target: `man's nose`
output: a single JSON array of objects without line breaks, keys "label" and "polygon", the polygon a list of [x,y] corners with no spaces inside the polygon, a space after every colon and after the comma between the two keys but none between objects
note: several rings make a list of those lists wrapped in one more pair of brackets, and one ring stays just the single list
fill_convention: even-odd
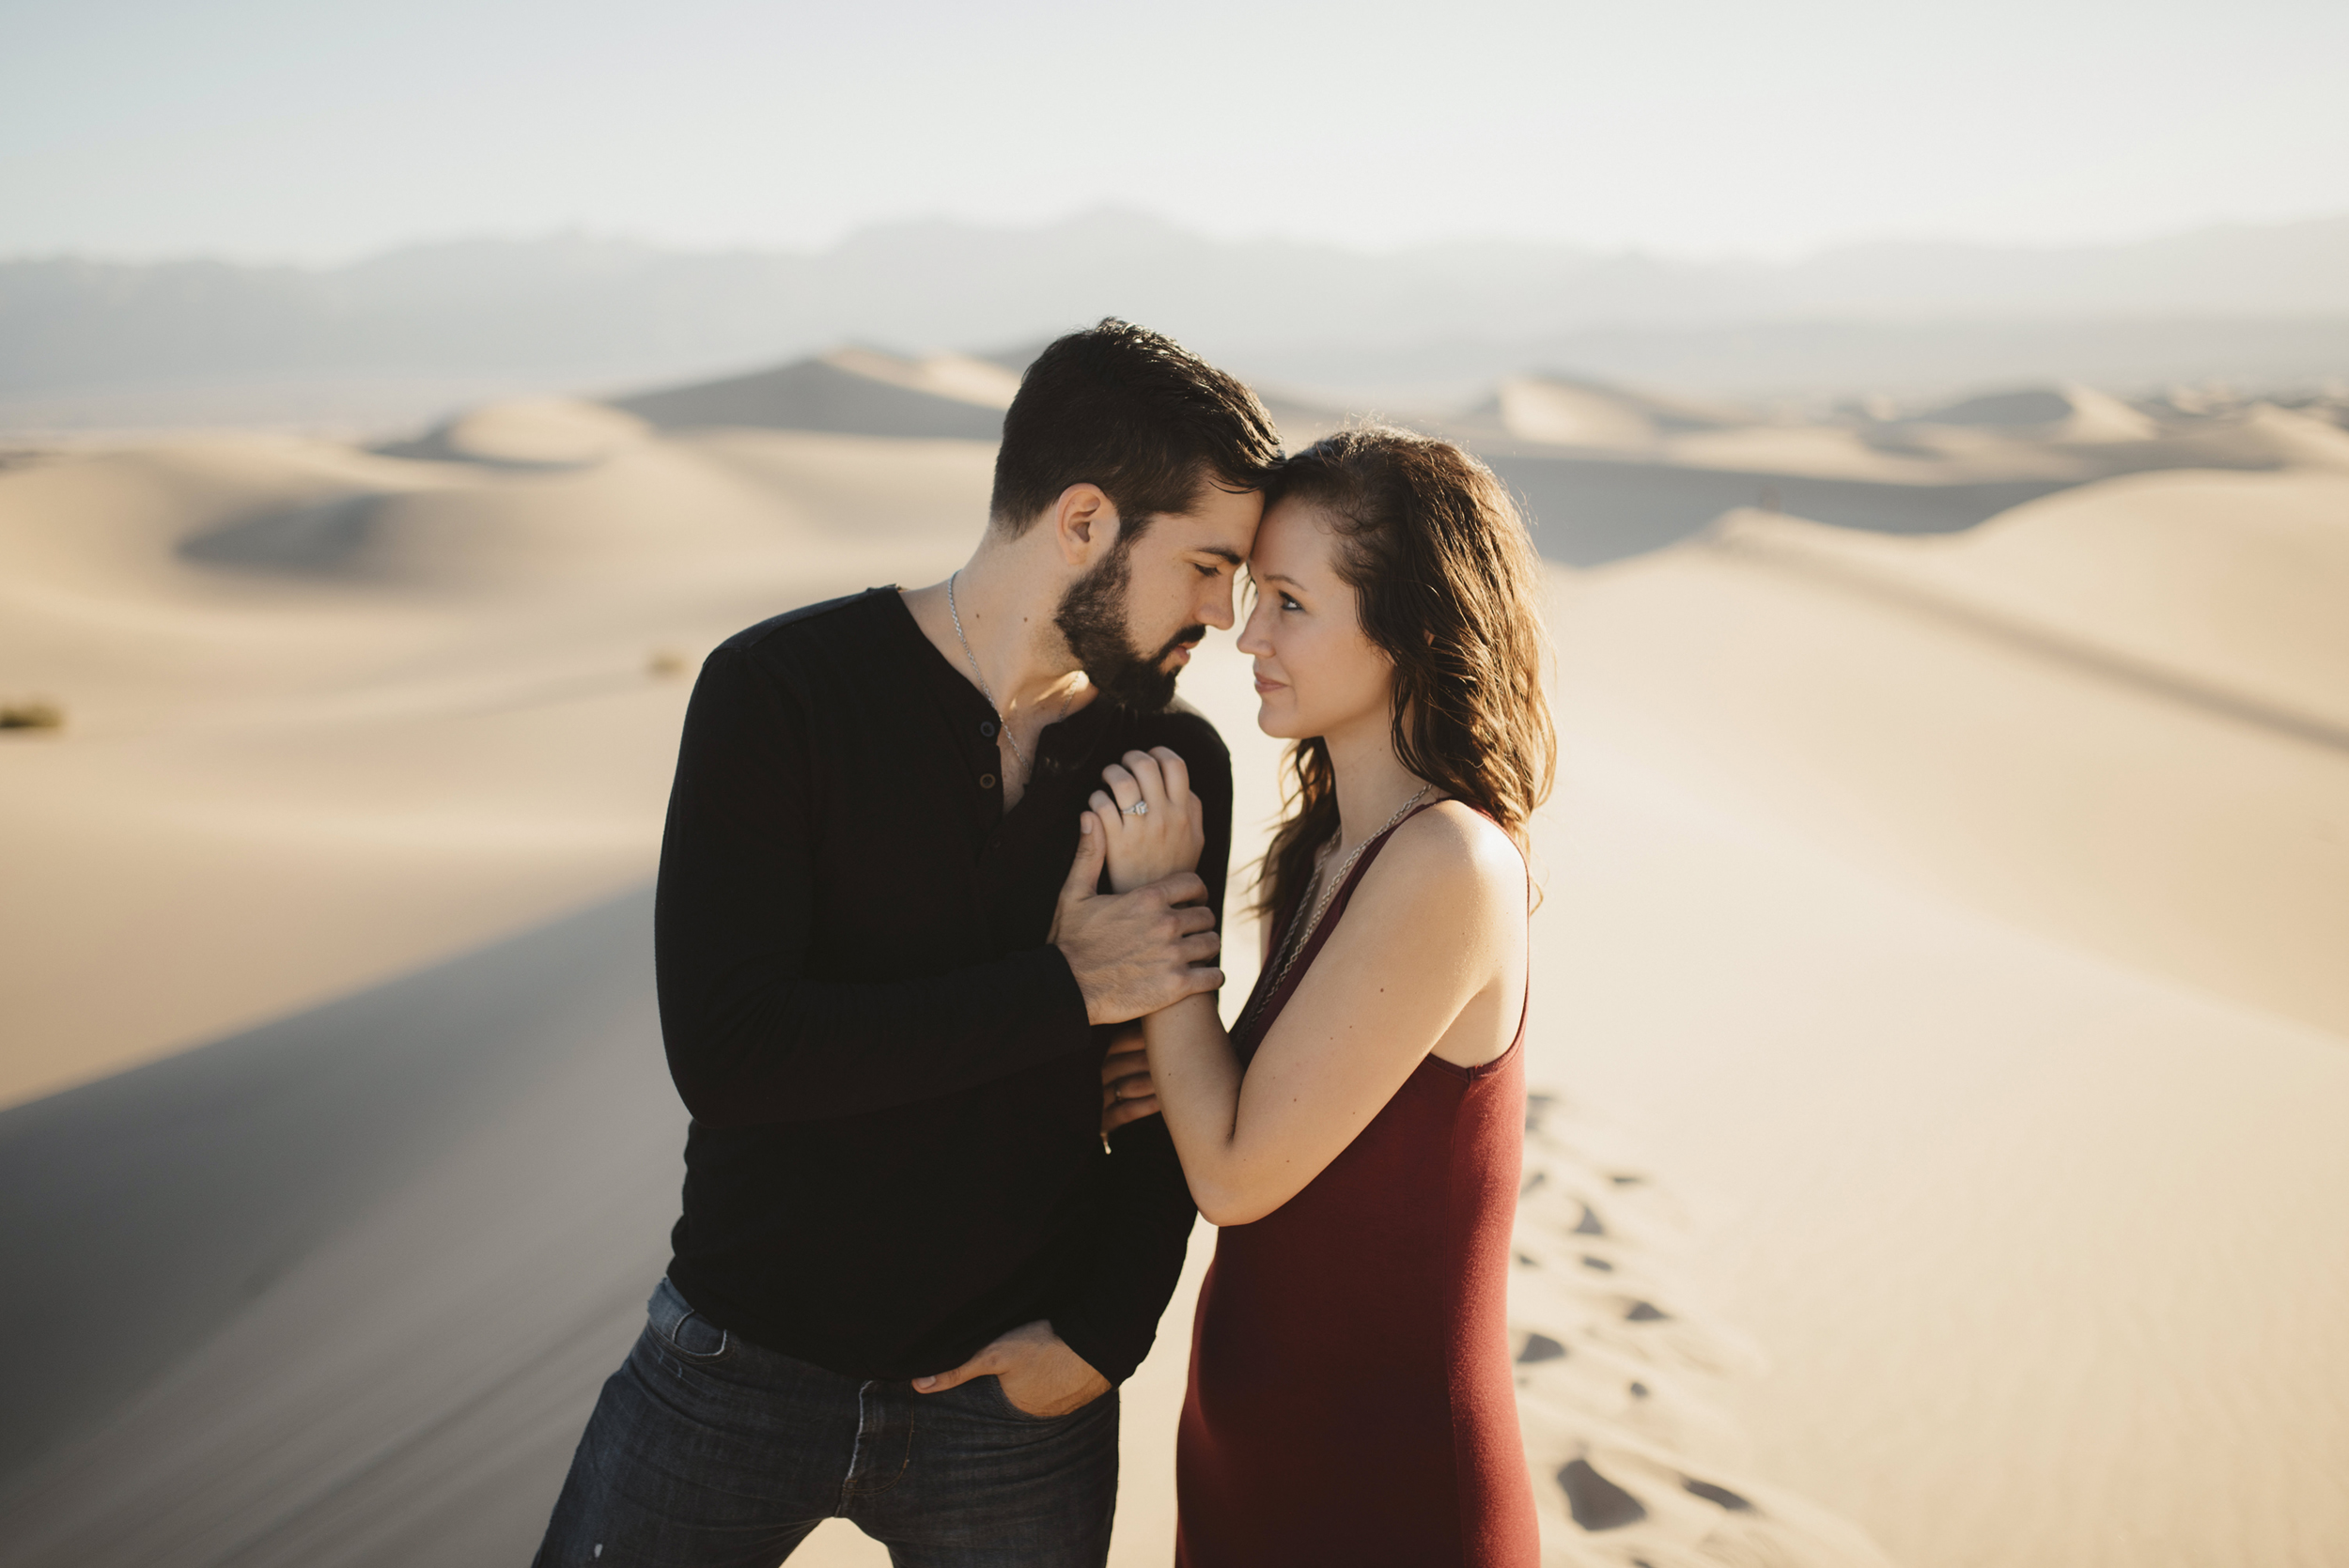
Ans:
[{"label": "man's nose", "polygon": [[1218,585],[1195,612],[1201,621],[1219,629],[1230,629],[1235,624],[1232,580],[1218,573]]}]

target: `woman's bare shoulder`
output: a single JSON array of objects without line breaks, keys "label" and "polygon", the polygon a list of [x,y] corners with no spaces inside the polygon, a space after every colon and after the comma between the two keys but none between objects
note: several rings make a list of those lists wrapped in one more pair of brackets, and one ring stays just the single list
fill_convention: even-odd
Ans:
[{"label": "woman's bare shoulder", "polygon": [[1526,867],[1513,840],[1491,819],[1457,800],[1445,800],[1411,817],[1398,828],[1363,881],[1384,883],[1378,893],[1400,901],[1467,905],[1497,902],[1515,908],[1523,906]]}]

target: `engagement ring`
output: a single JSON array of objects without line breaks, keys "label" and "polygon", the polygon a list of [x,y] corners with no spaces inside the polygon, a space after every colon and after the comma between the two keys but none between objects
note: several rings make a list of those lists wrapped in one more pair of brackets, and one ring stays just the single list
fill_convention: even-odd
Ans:
[{"label": "engagement ring", "polygon": [[1147,815],[1148,806],[1146,801],[1138,801],[1134,804],[1125,808],[1127,814],[1137,816]]}]

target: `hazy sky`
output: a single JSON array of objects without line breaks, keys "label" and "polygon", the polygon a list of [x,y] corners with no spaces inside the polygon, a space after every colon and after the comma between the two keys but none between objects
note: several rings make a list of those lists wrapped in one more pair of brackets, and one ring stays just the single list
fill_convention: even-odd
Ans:
[{"label": "hazy sky", "polygon": [[711,0],[0,0],[0,251],[336,258],[411,240],[580,228],[679,244],[814,245],[872,221],[937,214],[1019,224],[1114,200],[1220,235],[1282,234],[1375,246],[1474,235],[1541,238],[1688,254],[1786,254],[1847,239],[1924,235],[2032,242],[2139,237],[2218,221],[2270,221],[2349,210],[2349,5],[2341,0],[1611,0],[1608,3],[1271,4],[1197,0],[1144,7],[1058,3],[751,4]]}]

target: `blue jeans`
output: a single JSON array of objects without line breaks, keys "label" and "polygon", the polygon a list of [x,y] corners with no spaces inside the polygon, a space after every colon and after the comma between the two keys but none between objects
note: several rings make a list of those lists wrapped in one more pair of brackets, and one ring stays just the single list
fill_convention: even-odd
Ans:
[{"label": "blue jeans", "polygon": [[774,1568],[823,1518],[845,1516],[887,1546],[897,1568],[1099,1568],[1107,1560],[1117,1478],[1117,1396],[1114,1389],[1067,1416],[1041,1419],[1018,1410],[990,1375],[938,1394],[916,1394],[908,1383],[848,1378],[750,1343],[709,1324],[664,1279],[649,1301],[649,1320],[623,1366],[607,1381],[578,1449],[535,1564],[542,1568]]}]

